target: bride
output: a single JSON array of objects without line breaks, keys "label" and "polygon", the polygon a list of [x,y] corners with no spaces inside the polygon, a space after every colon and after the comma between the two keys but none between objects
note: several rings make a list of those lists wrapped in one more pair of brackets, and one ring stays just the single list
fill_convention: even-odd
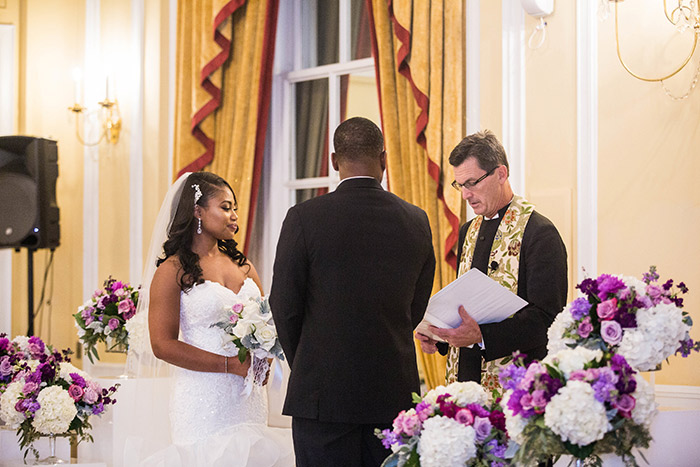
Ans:
[{"label": "bride", "polygon": [[246,391],[244,379],[251,365],[250,358],[241,363],[234,353],[225,350],[220,328],[210,326],[220,320],[223,309],[242,299],[260,297],[261,283],[254,266],[238,249],[233,237],[238,229],[235,196],[229,184],[219,176],[205,171],[182,175],[170,189],[161,209],[169,212],[169,223],[166,230],[158,220],[153,238],[159,238],[159,228],[167,231],[167,240],[156,251],[160,252],[152,278],[145,272],[144,289],[150,280],[150,295],[143,300],[148,306],[148,324],[153,355],[175,366],[175,378],[170,401],[171,445],[143,460],[142,465],[212,466],[216,465],[267,466],[294,466],[292,441],[288,430],[267,427],[267,402],[265,388],[257,385]]}]

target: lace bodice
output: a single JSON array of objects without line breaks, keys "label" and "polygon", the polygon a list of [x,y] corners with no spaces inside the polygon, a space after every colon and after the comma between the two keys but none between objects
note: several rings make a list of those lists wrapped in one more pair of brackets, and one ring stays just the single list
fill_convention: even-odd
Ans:
[{"label": "lace bodice", "polygon": [[[173,442],[177,444],[186,444],[206,438],[230,426],[245,423],[267,423],[267,405],[266,394],[263,388],[255,386],[249,396],[242,395],[244,387],[244,378],[230,374],[192,371],[178,368],[176,372],[174,389],[171,401],[170,412]],[[189,344],[216,354],[232,356],[232,352],[223,350],[223,332],[220,328],[210,326],[223,318],[223,310],[240,300],[251,298],[260,297],[260,290],[249,277],[244,283],[238,294],[216,282],[206,281],[201,284],[196,284],[188,293],[181,292],[180,309],[180,339]]]}]

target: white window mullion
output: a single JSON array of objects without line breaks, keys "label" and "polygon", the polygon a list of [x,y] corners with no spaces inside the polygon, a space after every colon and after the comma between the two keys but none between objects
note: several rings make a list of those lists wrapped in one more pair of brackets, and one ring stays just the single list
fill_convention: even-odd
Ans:
[{"label": "white window mullion", "polygon": [[328,126],[329,130],[328,141],[328,171],[329,175],[328,186],[329,190],[334,190],[337,185],[338,179],[338,174],[333,170],[331,158],[331,154],[334,150],[333,146],[331,130],[336,128],[340,123],[340,115],[341,85],[340,87],[341,74],[331,73],[328,78],[329,82],[329,109]]},{"label": "white window mullion", "polygon": [[374,58],[358,59],[341,65],[341,63],[324,65],[300,70],[291,71],[282,77],[291,82],[309,81],[328,77],[331,73],[344,74],[364,72],[374,72]]},{"label": "white window mullion", "polygon": [[352,8],[350,0],[339,0],[339,61],[341,64],[349,62],[352,59],[351,54],[351,28]]}]

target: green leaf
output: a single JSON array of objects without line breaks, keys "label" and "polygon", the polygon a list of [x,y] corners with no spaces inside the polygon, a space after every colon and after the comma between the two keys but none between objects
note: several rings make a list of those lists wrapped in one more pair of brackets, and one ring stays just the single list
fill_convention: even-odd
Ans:
[{"label": "green leaf", "polygon": [[412,402],[416,404],[420,403],[422,401],[422,397],[418,394],[414,392],[412,394]]},{"label": "green leaf", "polygon": [[241,346],[240,350],[239,348],[238,357],[239,361],[242,363],[246,360],[248,353],[248,349],[245,349],[247,348]]}]

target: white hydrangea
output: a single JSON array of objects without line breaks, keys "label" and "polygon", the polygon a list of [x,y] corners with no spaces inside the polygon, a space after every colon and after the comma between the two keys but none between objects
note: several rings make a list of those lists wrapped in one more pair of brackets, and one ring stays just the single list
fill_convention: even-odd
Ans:
[{"label": "white hydrangea", "polygon": [[32,422],[33,427],[39,432],[43,434],[58,434],[65,433],[68,429],[71,422],[77,414],[77,410],[74,402],[67,391],[58,386],[50,386],[41,390],[36,398],[41,407],[37,411]]},{"label": "white hydrangea", "polygon": [[599,361],[603,356],[603,352],[598,349],[594,350],[581,346],[573,348],[566,348],[555,353],[548,354],[542,363],[554,364],[559,368],[567,379],[568,379],[572,371],[583,369],[585,364],[592,361]]},{"label": "white hydrangea", "polygon": [[80,376],[87,381],[91,381],[89,374],[84,371],[79,369],[73,365],[69,362],[60,362],[60,370],[59,374],[60,378],[69,382],[73,380],[70,376],[71,373],[76,373]]},{"label": "white hydrangea", "polygon": [[646,293],[646,288],[647,284],[639,279],[633,276],[625,276],[619,275],[615,277],[617,277],[623,281],[625,285],[629,288],[633,288],[638,295]]},{"label": "white hydrangea", "polygon": [[128,333],[128,339],[129,351],[137,354],[141,354],[150,349],[150,339],[148,327],[148,312],[143,311],[134,315],[130,320],[126,321],[125,328]]},{"label": "white hydrangea", "polygon": [[554,353],[569,348],[566,344],[571,344],[576,343],[574,339],[568,337],[564,337],[564,333],[574,322],[570,309],[571,304],[568,304],[564,310],[557,315],[548,330],[548,343],[547,347],[549,353]]},{"label": "white hydrangea", "polygon": [[445,394],[448,392],[445,386],[440,385],[427,392],[423,399],[424,402],[427,402],[434,406],[437,405],[437,398],[441,395]]},{"label": "white hydrangea", "polygon": [[476,455],[475,434],[473,427],[464,425],[451,418],[440,416],[436,416],[428,419],[424,422],[417,448],[421,467],[463,467],[467,461]]},{"label": "white hydrangea", "polygon": [[647,371],[653,369],[676,351],[679,346],[679,342],[685,338],[691,327],[682,322],[682,310],[673,304],[660,303],[651,308],[642,308],[636,312],[637,328],[626,329],[618,348],[617,352],[624,356],[630,366],[641,371]]},{"label": "white hydrangea", "polygon": [[555,434],[559,435],[562,441],[568,441],[581,447],[603,438],[606,432],[613,429],[607,418],[604,405],[595,399],[593,389],[589,384],[582,381],[568,381],[565,387],[560,388],[557,394],[553,396],[546,408],[544,419],[545,425],[551,429]]},{"label": "white hydrangea", "polygon": [[2,419],[9,428],[16,429],[26,418],[23,414],[15,410],[15,406],[18,401],[23,389],[25,382],[22,378],[20,380],[10,383],[2,394],[0,394],[0,419]]},{"label": "white hydrangea", "polygon": [[450,400],[463,407],[470,403],[485,404],[489,401],[489,396],[479,383],[471,381],[469,382],[454,382],[445,387],[445,392],[451,395]]},{"label": "white hydrangea", "polygon": [[505,415],[506,423],[506,428],[509,436],[518,444],[522,444],[525,440],[525,439],[522,433],[528,423],[528,420],[519,415],[515,415],[507,405],[507,401],[511,398],[514,390],[507,390],[505,393],[501,402],[501,406]]},{"label": "white hydrangea", "polygon": [[658,412],[657,408],[658,404],[655,399],[653,387],[640,375],[636,375],[637,386],[633,395],[635,398],[635,406],[632,412],[632,418],[635,423],[645,426],[649,428],[654,418]]}]

